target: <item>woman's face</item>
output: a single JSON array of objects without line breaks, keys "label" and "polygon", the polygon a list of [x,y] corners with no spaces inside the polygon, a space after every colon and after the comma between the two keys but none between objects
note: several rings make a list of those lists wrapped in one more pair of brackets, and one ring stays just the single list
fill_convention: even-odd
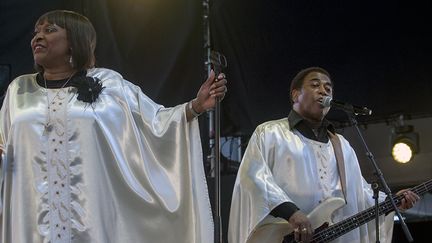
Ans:
[{"label": "woman's face", "polygon": [[41,66],[45,69],[50,68],[54,68],[66,65],[70,66],[69,62],[70,54],[71,56],[66,30],[55,24],[48,23],[47,21],[44,21],[35,27],[35,35],[31,41],[31,45],[34,59],[35,63]]}]

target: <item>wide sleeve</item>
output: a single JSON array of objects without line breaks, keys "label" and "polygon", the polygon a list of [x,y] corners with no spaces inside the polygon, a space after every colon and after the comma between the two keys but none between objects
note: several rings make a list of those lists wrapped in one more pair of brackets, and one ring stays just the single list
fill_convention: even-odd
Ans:
[{"label": "wide sleeve", "polygon": [[[181,242],[196,243],[213,241],[213,222],[204,169],[199,128],[197,118],[187,122],[185,109],[186,103],[171,107],[165,107],[158,104],[142,92],[141,88],[122,78],[120,74],[106,69],[93,69],[86,74],[100,79],[105,88],[99,97],[98,104],[94,106],[94,112],[90,107],[86,109],[94,118],[95,124],[91,124],[96,135],[93,143],[83,142],[81,153],[97,143],[98,157],[102,157],[102,161],[110,161],[102,165],[113,171],[108,177],[116,176],[115,180],[107,177],[105,181],[116,181],[107,192],[120,193],[127,192],[130,196],[116,198],[116,207],[121,208],[122,217],[128,220],[123,224],[129,227],[127,237],[131,239],[146,239],[140,242]],[[94,148],[87,152],[93,154]],[[112,217],[120,217],[113,214]],[[159,229],[170,229],[164,231]]]},{"label": "wide sleeve", "polygon": [[292,201],[288,196],[276,183],[271,170],[265,158],[267,158],[263,143],[265,143],[265,137],[262,133],[255,131],[250,140],[239,169],[234,187],[233,195],[231,205],[229,225],[229,243],[242,243],[247,242],[251,235],[257,228],[260,223],[267,217],[274,208],[283,203]]},{"label": "wide sleeve", "polygon": [[[171,107],[165,107],[156,103],[143,93],[139,87],[124,80],[121,89],[119,102],[123,110],[128,110],[124,119],[128,125],[118,124],[123,130],[114,132],[117,128],[111,125],[109,133],[118,135],[120,143],[117,147],[122,148],[122,152],[117,154],[125,158],[118,159],[123,166],[121,170],[133,191],[149,204],[158,204],[163,215],[176,218],[168,221],[166,225],[160,224],[161,228],[170,228],[171,233],[166,235],[178,235],[179,242],[213,242],[213,222],[205,175],[203,166],[201,142],[197,118],[187,122],[185,109],[186,103]],[[152,209],[148,214],[152,214],[156,211]],[[113,88],[118,92],[119,86]]]}]

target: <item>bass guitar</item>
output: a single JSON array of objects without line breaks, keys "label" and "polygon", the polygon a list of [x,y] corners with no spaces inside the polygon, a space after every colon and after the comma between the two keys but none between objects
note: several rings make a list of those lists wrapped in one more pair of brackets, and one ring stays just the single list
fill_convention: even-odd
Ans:
[{"label": "bass guitar", "polygon": [[[331,216],[334,211],[345,205],[345,201],[341,198],[329,198],[322,203],[307,215],[311,223],[314,230],[313,236],[311,242],[318,243],[323,243],[331,241],[370,221],[375,219],[375,207],[371,207],[348,218],[336,223],[332,223]],[[287,221],[279,218],[267,217],[256,229],[251,235],[247,243],[260,243],[264,242],[269,243],[295,243],[293,231],[295,231]],[[432,190],[432,180],[428,181],[410,189],[410,190],[420,196]],[[379,215],[387,214],[393,211],[392,205],[389,199],[387,199],[378,205],[379,209]],[[392,196],[397,206],[401,205],[401,200],[405,197],[402,195]]]}]

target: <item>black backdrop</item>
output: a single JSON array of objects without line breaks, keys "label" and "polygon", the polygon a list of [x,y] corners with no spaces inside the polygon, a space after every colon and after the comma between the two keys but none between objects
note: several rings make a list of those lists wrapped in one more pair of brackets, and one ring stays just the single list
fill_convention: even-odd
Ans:
[{"label": "black backdrop", "polygon": [[28,72],[32,72],[32,59],[30,45],[34,24],[39,16],[49,10],[58,9],[70,9],[84,14],[94,23],[98,36],[98,42],[96,53],[98,66],[112,68],[122,73],[124,77],[141,86],[148,95],[162,104],[173,105],[188,100],[194,96],[201,82],[204,78],[203,65],[201,60],[203,56],[202,52],[200,15],[201,11],[200,6],[196,1],[133,1],[129,0],[121,1],[103,1],[99,0],[87,1],[44,1],[2,0],[0,17],[2,38],[0,44],[0,63],[12,65],[12,77]]},{"label": "black backdrop", "polygon": [[[381,119],[395,114],[428,115],[432,114],[428,99],[432,93],[432,84],[430,80],[432,31],[430,27],[432,6],[431,1],[379,1],[375,2],[259,0],[213,0],[212,4],[211,27],[213,48],[223,53],[228,58],[228,67],[225,71],[229,80],[229,92],[223,104],[223,135],[250,135],[256,125],[264,121],[285,116],[289,110],[288,92],[290,80],[298,70],[308,66],[322,66],[330,71],[335,85],[335,97],[357,104],[366,105],[374,110],[373,116],[367,120]],[[205,77],[201,2],[196,0],[126,0],[122,1],[108,0],[77,1],[55,0],[36,1],[24,0],[1,0],[0,5],[0,64],[10,64],[12,78],[24,73],[32,72],[32,59],[29,44],[36,18],[48,10],[63,8],[78,11],[88,16],[94,24],[98,34],[97,60],[98,66],[112,68],[123,74],[125,78],[140,85],[145,93],[160,103],[169,106],[188,101],[195,96],[197,89]],[[341,113],[332,112],[329,117],[336,120],[345,120]]]},{"label": "black backdrop", "polygon": [[[288,111],[288,90],[291,79],[298,70],[310,66],[321,66],[329,70],[332,75],[335,86],[335,97],[352,103],[365,105],[373,109],[374,114],[369,120],[381,119],[397,113],[414,114],[431,113],[428,98],[431,94],[432,88],[429,72],[432,67],[430,46],[432,29],[430,28],[431,16],[428,12],[432,9],[431,2],[381,1],[370,2],[357,1],[235,1],[223,0],[218,2],[214,18],[214,31],[216,47],[226,53],[229,61],[228,71],[232,88],[228,103],[233,123],[244,133],[249,134],[256,125],[266,120],[285,116]],[[331,119],[344,120],[343,114],[332,112]]]}]

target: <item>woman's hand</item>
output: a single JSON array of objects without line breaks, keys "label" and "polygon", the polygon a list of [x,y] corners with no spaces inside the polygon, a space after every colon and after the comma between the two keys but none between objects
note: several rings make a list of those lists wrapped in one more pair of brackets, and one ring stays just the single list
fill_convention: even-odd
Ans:
[{"label": "woman's hand", "polygon": [[192,107],[195,112],[200,113],[204,112],[209,109],[215,107],[218,97],[221,101],[223,99],[227,90],[226,85],[227,81],[224,73],[220,73],[216,79],[215,74],[212,69],[209,76],[205,82],[201,86],[197,94],[197,98],[192,101]]}]

